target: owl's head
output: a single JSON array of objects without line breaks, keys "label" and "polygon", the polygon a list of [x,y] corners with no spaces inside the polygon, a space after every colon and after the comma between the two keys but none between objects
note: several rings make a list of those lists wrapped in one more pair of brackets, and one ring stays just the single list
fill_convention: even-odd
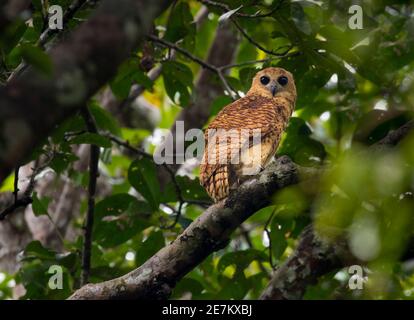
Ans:
[{"label": "owl's head", "polygon": [[247,94],[257,94],[271,98],[279,96],[283,96],[294,102],[296,99],[296,89],[293,77],[291,73],[286,70],[282,68],[269,67],[258,72],[253,79],[251,88]]}]

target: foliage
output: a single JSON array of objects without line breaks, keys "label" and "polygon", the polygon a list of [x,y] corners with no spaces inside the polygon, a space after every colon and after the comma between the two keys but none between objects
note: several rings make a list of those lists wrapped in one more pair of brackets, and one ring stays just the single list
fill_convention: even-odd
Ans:
[{"label": "foliage", "polygon": [[[353,292],[346,288],[349,275],[345,269],[328,274],[307,290],[305,298],[393,298],[404,299],[414,297],[414,273],[399,261],[413,230],[413,137],[396,148],[373,154],[365,149],[408,120],[414,105],[414,6],[407,1],[360,0],[364,15],[364,29],[350,30],[348,25],[350,1],[256,1],[220,0],[232,9],[241,8],[224,17],[222,8],[210,5],[208,17],[197,30],[193,19],[201,6],[198,0],[180,0],[154,22],[157,36],[177,45],[193,55],[204,59],[219,24],[237,22],[246,33],[263,47],[276,52],[291,46],[291,56],[284,58],[266,54],[243,36],[234,61],[242,65],[231,68],[226,80],[240,93],[246,92],[257,69],[269,66],[283,67],[292,72],[296,80],[298,95],[296,110],[283,137],[278,155],[287,155],[296,163],[307,167],[332,166],[319,185],[290,187],[275,195],[271,205],[256,213],[233,235],[230,245],[210,256],[181,280],[173,292],[172,298],[213,299],[256,299],[267,285],[273,267],[282,264],[296,247],[299,234],[312,217],[319,231],[333,241],[345,235],[353,253],[371,270],[367,290]],[[113,135],[152,154],[161,129],[171,127],[178,112],[198,99],[193,85],[201,65],[178,52],[172,57],[170,50],[149,42],[132,53],[107,85],[120,102],[128,96],[133,85],[145,87],[144,97],[154,105],[161,118],[152,131],[128,127],[115,115],[105,109],[97,96],[88,104],[100,133],[89,133],[82,118],[78,114],[61,124],[35,155],[54,153],[49,166],[57,173],[56,180],[64,177],[83,187],[87,187],[88,175],[75,170],[76,155],[74,145],[95,144],[101,148],[100,173],[110,186],[111,193],[97,197],[93,235],[91,281],[96,282],[112,279],[137,267],[172,240],[205,209],[198,202],[209,201],[197,178],[197,169],[161,189],[157,176],[160,169],[150,158],[127,151],[109,138]],[[46,248],[39,242],[29,242],[24,252],[20,271],[14,275],[0,274],[0,299],[11,298],[11,280],[24,285],[28,299],[59,299],[68,297],[79,285],[81,236],[73,242],[64,240],[62,253]],[[31,25],[16,19],[0,37],[2,59],[0,75],[1,82],[23,61],[47,74],[51,72],[51,64],[46,51],[36,45],[44,27],[44,9],[39,1],[33,1]],[[47,269],[56,263],[64,269],[64,290],[49,290]],[[149,79],[141,62],[150,50],[153,62],[162,66],[162,76],[154,81]],[[47,215],[50,199],[34,194],[33,209],[36,215]],[[84,7],[70,20],[68,33],[89,16],[92,8]],[[210,109],[210,119],[231,99],[224,94],[216,98]],[[81,217],[73,223],[80,234],[87,205],[83,199]],[[237,15],[273,12],[265,18],[247,18]],[[178,224],[168,231],[164,227],[172,223],[178,210],[182,211]],[[70,1],[47,1],[49,5],[60,4],[67,10]],[[1,192],[14,190],[10,177]],[[247,65],[243,62],[266,58],[265,62]],[[183,195],[177,195],[177,184]]]}]

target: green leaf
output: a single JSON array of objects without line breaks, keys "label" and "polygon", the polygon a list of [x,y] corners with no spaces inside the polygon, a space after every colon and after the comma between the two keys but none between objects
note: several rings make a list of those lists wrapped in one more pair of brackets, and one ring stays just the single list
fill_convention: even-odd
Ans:
[{"label": "green leaf", "polygon": [[276,206],[272,205],[271,205],[258,210],[258,211],[249,218],[249,221],[253,223],[259,223],[264,225],[276,209]]},{"label": "green leaf", "polygon": [[79,159],[75,154],[69,153],[68,153],[61,152],[54,154],[53,158],[49,165],[55,172],[59,174],[63,172],[64,170],[68,168],[68,166],[74,162]]},{"label": "green leaf", "polygon": [[39,199],[36,192],[34,192],[32,198],[33,198],[32,207],[33,211],[36,216],[44,215],[48,215],[48,207],[51,200],[52,199],[48,197],[44,197],[41,199]]},{"label": "green leaf", "polygon": [[89,104],[89,109],[93,116],[95,120],[98,127],[99,128],[103,130],[106,130],[116,135],[120,135],[121,131],[121,130],[116,119],[107,111],[100,106],[96,100],[94,100]]},{"label": "green leaf", "polygon": [[90,144],[105,148],[109,148],[113,147],[111,142],[108,138],[98,134],[94,133],[91,133],[87,132],[89,133],[84,133],[80,135],[76,136],[70,140],[70,144]]},{"label": "green leaf", "polygon": [[278,155],[288,155],[293,161],[302,165],[313,165],[320,164],[326,156],[326,152],[323,144],[311,138],[311,134],[312,132],[309,126],[301,118],[292,117],[289,122],[285,135],[283,136],[281,144],[277,152]]},{"label": "green leaf", "polygon": [[272,253],[274,258],[278,260],[280,259],[287,247],[287,240],[285,235],[287,232],[292,230],[293,226],[293,219],[281,219],[277,216],[272,219],[271,226],[270,239],[272,247]]},{"label": "green leaf", "polygon": [[52,260],[56,257],[55,256],[56,253],[42,246],[42,244],[38,241],[31,241],[26,247],[24,251],[24,257],[27,258],[38,258],[44,260]]},{"label": "green leaf", "polygon": [[232,98],[230,96],[226,96],[224,95],[216,98],[213,102],[210,108],[210,116],[214,116],[224,107],[229,104],[233,102]]},{"label": "green leaf", "polygon": [[[28,28],[24,21],[16,21],[16,22],[10,25],[4,30],[0,36],[0,44],[2,48],[3,54],[8,54],[14,49],[21,49],[17,47],[16,46],[21,38]],[[20,50],[17,50],[19,54],[20,56]]]},{"label": "green leaf", "polygon": [[121,193],[107,197],[96,204],[95,211],[95,222],[93,232],[93,239],[101,245],[105,247],[113,247],[121,244],[136,235],[136,234],[149,226],[148,222],[143,215],[148,213],[149,209],[145,203],[126,193]]},{"label": "green leaf", "polygon": [[39,48],[35,46],[28,45],[24,44],[26,45],[21,45],[20,50],[21,54],[23,58],[26,62],[45,74],[50,75],[52,74],[53,67],[52,62],[49,56],[43,51]]},{"label": "green leaf", "polygon": [[[192,87],[193,75],[191,69],[187,66],[181,63],[173,61],[167,61],[163,63],[162,74],[163,76],[165,89],[168,95],[173,102],[181,106],[187,106],[190,101],[190,95],[189,88]],[[178,94],[178,96],[175,95]]]},{"label": "green leaf", "polygon": [[159,203],[160,188],[157,176],[157,172],[155,164],[151,160],[146,158],[144,158],[137,160],[133,161],[130,166],[128,172],[128,180],[133,187],[145,198],[154,210],[158,209]]},{"label": "green leaf", "polygon": [[251,86],[253,78],[258,71],[256,68],[244,68],[239,71],[239,75],[240,81],[243,87],[243,91],[246,92],[248,91]]},{"label": "green leaf", "polygon": [[169,41],[174,43],[179,40],[183,39],[181,46],[191,52],[194,50],[195,44],[195,40],[196,28],[192,14],[190,8],[188,4],[184,2],[179,2],[173,9],[167,24],[167,30],[165,35],[165,39]]},{"label": "green leaf", "polygon": [[137,267],[141,265],[157,252],[162,248],[165,246],[165,240],[162,231],[156,231],[151,233],[147,239],[142,243],[141,247],[137,250],[136,257],[136,261]]},{"label": "green leaf", "polygon": [[52,139],[54,143],[59,144],[65,141],[65,135],[69,132],[77,132],[84,131],[85,129],[85,123],[83,119],[80,115],[76,115],[71,117],[66,120],[56,128],[54,132],[53,131]]},{"label": "green leaf", "polygon": [[238,11],[244,6],[240,5],[239,7],[228,11],[221,15],[218,20],[219,23],[224,23],[229,19]]},{"label": "green leaf", "polygon": [[204,289],[203,285],[198,281],[194,279],[186,277],[179,281],[178,283],[174,289],[172,297],[173,299],[177,299],[181,298],[181,296],[190,291],[192,295],[192,299],[197,299],[198,297]]},{"label": "green leaf", "polygon": [[266,261],[267,257],[265,253],[254,249],[248,249],[246,250],[227,253],[220,259],[217,268],[217,272],[222,273],[229,265],[234,265],[241,271],[248,267],[251,262],[255,261]]},{"label": "green leaf", "polygon": [[69,252],[65,253],[59,253],[55,255],[55,258],[59,265],[63,266],[68,269],[72,269],[77,266],[77,265],[79,261],[78,257],[79,258],[78,254],[77,254],[73,252]]},{"label": "green leaf", "polygon": [[[199,179],[192,179],[187,176],[175,176],[176,182],[180,189],[183,199],[188,200],[197,200],[212,201],[208,195],[205,190],[200,184]],[[160,202],[173,202],[178,201],[177,194],[176,186],[173,182],[169,182],[166,187],[165,190],[161,196]]]},{"label": "green leaf", "polygon": [[309,35],[312,33],[312,29],[308,19],[303,9],[301,4],[297,2],[293,3],[291,3],[291,16],[293,21],[298,29],[307,35]]},{"label": "green leaf", "polygon": [[138,58],[126,60],[119,68],[116,77],[110,82],[110,86],[112,91],[117,98],[121,100],[127,98],[131,90],[131,86],[135,83],[139,84],[143,86],[147,89],[149,89],[152,87],[153,83],[148,77],[140,68]]}]

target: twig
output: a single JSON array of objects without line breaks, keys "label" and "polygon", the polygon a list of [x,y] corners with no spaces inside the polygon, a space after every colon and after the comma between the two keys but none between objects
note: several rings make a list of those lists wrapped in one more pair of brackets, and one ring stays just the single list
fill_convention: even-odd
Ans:
[{"label": "twig", "polygon": [[[252,15],[236,12],[229,18],[235,26],[249,42],[255,46],[260,50],[270,55],[283,57],[288,53],[293,46],[292,46],[284,53],[278,53],[274,51],[268,49],[264,47],[254,40],[241,26],[234,17],[234,16],[238,17],[259,18],[271,16],[275,12],[278,10],[283,2],[283,0],[278,3],[278,5],[268,13],[261,15],[256,14]],[[198,0],[202,3],[206,5],[210,5],[215,6],[221,8],[225,12],[231,11],[230,7],[225,4],[218,2],[207,0]]]},{"label": "twig", "polygon": [[31,177],[28,185],[23,193],[23,195],[19,200],[18,195],[18,176],[19,168],[15,169],[14,189],[13,193],[14,197],[14,201],[12,205],[3,210],[0,214],[0,221],[4,220],[7,216],[15,211],[20,208],[24,208],[33,202],[32,196],[31,195],[34,189],[35,185],[35,178],[39,172],[40,172],[50,163],[52,156],[41,166],[39,166],[39,160],[36,160],[35,163]]},{"label": "twig", "polygon": [[152,159],[152,155],[148,153],[141,149],[135,147],[130,144],[129,141],[124,141],[116,136],[112,134],[106,133],[108,134],[103,134],[103,135],[118,145],[119,145],[139,155],[147,158]]},{"label": "twig", "polygon": [[[249,230],[248,230],[242,225],[241,224],[240,227],[241,234],[246,242],[250,249],[254,249],[254,246],[250,237]],[[263,264],[259,259],[258,263],[259,267],[263,273],[267,275],[268,278],[270,276],[268,271]]]},{"label": "twig", "polygon": [[234,89],[232,89],[230,85],[226,79],[221,69],[215,66],[210,64],[195,56],[188,51],[180,47],[175,44],[159,38],[153,35],[148,35],[148,39],[165,47],[173,49],[182,54],[191,60],[195,62],[204,68],[213,72],[217,74],[222,83],[224,87],[232,98],[233,100],[237,100],[238,94]]},{"label": "twig", "polygon": [[172,242],[146,261],[143,265],[124,276],[101,283],[87,285],[75,292],[69,299],[121,299],[125,298],[144,299],[166,299],[178,281],[198,265],[213,252],[222,249],[229,243],[230,235],[244,221],[258,210],[269,204],[271,194],[287,186],[298,182],[296,167],[287,157],[282,156],[260,173],[261,177],[244,184],[236,192],[232,193],[226,201],[222,201],[211,206],[197,219],[190,224],[177,239]]},{"label": "twig", "polygon": [[28,185],[23,195],[27,197],[31,195],[34,189],[35,185],[35,180],[36,176],[46,168],[50,163],[53,160],[54,154],[50,154],[49,156],[47,153],[45,162],[41,165],[39,165],[39,159],[36,159],[34,167],[32,169],[33,171]]},{"label": "twig", "polygon": [[[90,0],[75,0],[69,7],[63,16],[63,27],[65,27],[67,23],[83,5]],[[38,40],[37,44],[40,48],[44,48],[45,45],[50,38],[50,35],[54,33],[59,33],[61,29],[53,30],[48,27],[43,31]],[[28,63],[23,62],[18,65],[10,75],[7,80],[8,83],[20,75],[28,66]]]},{"label": "twig", "polygon": [[[311,225],[305,228],[301,234],[298,246],[293,253],[274,273],[268,285],[259,298],[262,300],[279,299],[288,300],[293,299],[298,300],[302,298],[309,284],[315,283],[317,279],[325,273],[340,267],[340,260],[334,248],[324,243],[315,233]],[[340,245],[338,242],[336,245]]]},{"label": "twig", "polygon": [[148,39],[153,42],[156,43],[160,44],[165,47],[174,49],[175,50],[179,52],[188,58],[192,60],[202,66],[202,67],[207,69],[213,72],[214,72],[218,71],[216,67],[212,65],[207,63],[201,59],[195,56],[188,51],[180,47],[173,43],[167,41],[163,39],[157,37],[153,35],[148,35]]},{"label": "twig", "polygon": [[[166,299],[178,281],[197,266],[213,252],[223,247],[228,241],[230,234],[244,221],[260,209],[270,204],[271,195],[284,188],[299,182],[298,167],[285,156],[282,156],[260,173],[261,178],[244,183],[236,192],[230,194],[228,199],[211,206],[196,220],[175,240],[152,256],[140,267],[123,276],[104,282],[86,286],[75,292],[69,299],[120,299],[125,298],[144,299]],[[289,291],[295,293],[296,299],[300,299],[301,293],[296,294],[296,286],[292,278],[290,265],[286,263],[286,267],[280,267],[277,272],[284,270],[286,275],[283,279],[287,280]],[[307,278],[315,278],[311,270],[318,266],[314,264],[308,264],[301,259],[297,261],[304,267],[298,270]],[[309,246],[304,247],[304,257],[308,260],[310,250],[314,252],[313,242],[305,241]],[[318,261],[312,260],[317,263],[327,261],[320,251],[315,257]]]},{"label": "twig", "polygon": [[[77,11],[81,9],[85,4],[89,2],[89,0],[76,0],[71,3],[71,4],[66,11],[63,16],[63,26],[66,26],[67,22],[71,19],[73,18]],[[57,29],[53,29],[53,30],[48,27],[41,34],[37,43],[40,47],[44,47],[44,46],[50,38],[50,37],[53,33],[57,33],[61,31],[62,30]]]},{"label": "twig", "polygon": [[242,67],[247,65],[251,65],[261,63],[265,63],[269,62],[283,58],[286,58],[301,55],[301,52],[297,51],[293,52],[289,52],[292,47],[293,46],[288,46],[290,49],[286,51],[285,55],[279,56],[275,56],[264,59],[254,60],[237,63],[225,65],[218,68],[223,71],[228,69]]},{"label": "twig", "polygon": [[266,234],[268,238],[269,244],[268,248],[269,252],[268,254],[269,256],[269,263],[273,270],[275,269],[275,266],[273,262],[272,246],[271,233],[268,228],[269,224],[270,224],[275,212],[275,208],[264,226],[264,231]]},{"label": "twig", "polygon": [[[97,179],[99,175],[98,165],[99,161],[100,149],[98,145],[90,145],[89,173],[88,194],[88,206],[84,229],[84,238],[82,256],[82,262],[81,285],[84,285],[89,282],[91,259],[92,236],[92,232],[94,220],[95,202]],[[88,109],[85,106],[82,110],[82,115],[85,121],[88,131],[92,133],[97,133],[98,131],[94,120]]]},{"label": "twig", "polygon": [[300,55],[301,53],[297,51],[295,52],[289,52],[293,47],[292,45],[280,47],[276,50],[279,50],[286,47],[287,49],[283,52],[279,53],[275,51],[271,51],[264,48],[253,40],[253,44],[263,51],[269,54],[275,56],[270,58],[258,60],[248,61],[240,63],[234,64],[230,64],[218,67],[208,63],[197,57],[192,54],[186,50],[180,47],[175,44],[169,42],[152,35],[147,37],[152,41],[168,48],[172,48],[198,64],[202,67],[213,72],[217,74],[223,85],[225,89],[235,101],[239,96],[237,92],[230,85],[226,79],[224,75],[224,71],[232,68],[259,63],[263,63],[278,59],[290,57]]},{"label": "twig", "polygon": [[182,192],[180,187],[176,179],[175,178],[175,174],[173,170],[166,164],[164,163],[163,165],[167,171],[170,175],[175,188],[176,194],[179,201],[178,209],[174,220],[169,226],[161,227],[164,229],[170,229],[174,228],[182,214],[182,208],[185,201],[184,200],[182,196]]},{"label": "twig", "polygon": [[[195,204],[203,206],[207,206],[212,204],[211,202],[196,200],[188,200],[184,199],[182,195],[182,191],[176,179],[174,172],[168,164],[164,163],[160,165],[162,165],[166,170],[170,176],[175,188],[176,193],[179,203],[178,210],[174,210],[176,213],[175,219],[171,225],[161,227],[164,229],[172,229],[177,223],[182,213],[182,208],[185,203],[191,204]],[[153,157],[152,155],[138,148],[131,146],[128,141],[124,141],[117,137],[111,134],[103,134],[108,138],[115,143],[139,155],[147,158],[152,159]]]},{"label": "twig", "polygon": [[[118,108],[121,110],[128,107],[147,89],[142,85],[137,84],[132,86],[129,94],[127,98],[126,98],[120,102]],[[206,6],[203,6],[197,13],[194,18],[194,23],[199,27],[204,19],[208,16],[208,10]],[[162,71],[162,63],[147,72],[147,75],[150,80],[155,81],[161,75]],[[167,55],[167,58],[162,61],[175,60],[175,50],[170,50]]]},{"label": "twig", "polygon": [[14,202],[17,202],[18,198],[18,194],[19,190],[18,187],[19,175],[20,165],[16,166],[14,176],[14,189],[13,193],[14,197]]},{"label": "twig", "polygon": [[[262,18],[270,16],[279,9],[280,5],[279,3],[277,6],[267,13],[261,14],[259,14],[260,10],[255,14],[247,14],[238,12],[234,13],[234,15],[239,17],[246,18]],[[227,4],[219,2],[208,0],[197,0],[201,3],[208,6],[208,5],[217,7],[227,11],[231,11],[232,10]],[[279,2],[282,4],[283,0]]]},{"label": "twig", "polygon": [[293,46],[289,47],[289,48],[286,52],[282,53],[278,53],[274,51],[268,49],[264,47],[253,39],[240,25],[234,18],[230,18],[230,19],[236,27],[249,42],[260,50],[270,55],[280,57],[284,57],[290,50]]},{"label": "twig", "polygon": [[[172,169],[167,164],[163,163],[164,167],[170,175],[173,183],[175,187],[177,197],[179,201],[179,206],[176,212],[176,216],[173,223],[169,226],[161,227],[164,229],[170,229],[174,227],[177,223],[181,215],[183,203],[187,202],[183,199],[181,189],[176,179],[175,180],[175,175]],[[128,141],[123,141],[117,137],[111,134],[104,135],[112,141],[119,145],[124,147],[133,152],[141,156],[152,159],[153,157],[152,155],[138,148],[131,146]]]},{"label": "twig", "polygon": [[63,246],[65,246],[64,238],[58,227],[48,212],[46,215],[53,226],[55,230],[57,235]]},{"label": "twig", "polygon": [[23,207],[26,207],[33,202],[33,199],[30,197],[22,197],[22,198],[15,201],[14,202],[11,206],[7,207],[4,211],[0,213],[0,221],[4,220],[6,217],[7,216],[12,213],[16,210]]},{"label": "twig", "polygon": [[[128,107],[145,91],[145,87],[142,85],[136,85],[132,87],[130,92],[127,98],[120,102],[119,107],[120,110],[124,110],[123,109]],[[147,74],[148,78],[152,81],[154,81],[161,75],[162,71],[162,65],[152,68]],[[172,56],[174,55],[173,53]]]}]

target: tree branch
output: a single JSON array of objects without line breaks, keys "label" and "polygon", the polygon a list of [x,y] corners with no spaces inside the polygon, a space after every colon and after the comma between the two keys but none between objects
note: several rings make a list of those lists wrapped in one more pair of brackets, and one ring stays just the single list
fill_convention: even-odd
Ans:
[{"label": "tree branch", "polygon": [[200,66],[217,74],[224,87],[232,98],[234,101],[238,95],[236,91],[233,89],[225,78],[221,69],[211,64],[210,64],[195,56],[188,51],[176,45],[165,40],[152,35],[147,38],[154,42],[175,50],[200,65]]},{"label": "tree branch", "polygon": [[4,220],[9,214],[11,214],[20,208],[24,208],[33,202],[32,193],[35,187],[35,181],[36,175],[40,173],[49,163],[51,159],[47,159],[43,165],[39,165],[39,160],[35,160],[35,165],[33,169],[33,173],[31,174],[29,183],[19,199],[18,180],[19,173],[18,166],[15,170],[14,190],[13,192],[14,202],[0,213],[0,221]]},{"label": "tree branch", "polygon": [[[228,243],[231,233],[244,221],[258,210],[269,204],[271,195],[282,188],[298,183],[300,178],[312,179],[313,175],[319,175],[320,171],[298,167],[287,156],[282,156],[272,163],[258,176],[242,184],[237,191],[233,190],[227,199],[211,206],[196,220],[174,241],[162,249],[138,268],[119,278],[96,284],[88,284],[74,293],[69,299],[163,299],[167,298],[178,281],[213,252],[222,248]],[[276,271],[271,281],[271,287],[266,290],[262,298],[272,297],[275,292],[284,298],[300,297],[305,287],[315,279],[314,272],[318,275],[336,266],[336,251],[327,246],[307,228],[303,234],[301,242],[296,252],[287,262]],[[286,296],[285,288],[292,285],[293,282],[298,294]],[[404,126],[393,133],[396,137],[398,132],[406,132],[398,135],[401,139],[410,131]],[[295,266],[294,276],[298,283],[294,283],[289,272],[292,266]],[[393,143],[397,143],[397,139],[393,139]]]},{"label": "tree branch", "polygon": [[[239,17],[246,18],[262,18],[270,16],[279,9],[280,5],[283,1],[284,0],[281,0],[277,6],[267,13],[261,14],[260,13],[260,9],[257,13],[253,14],[247,14],[239,12],[235,12],[234,15]],[[221,9],[227,11],[227,12],[232,10],[227,4],[220,2],[208,0],[199,0],[199,2],[205,5],[209,6],[213,6]]]},{"label": "tree branch", "polygon": [[105,0],[101,4],[92,17],[84,23],[65,41],[52,50],[50,54],[53,70],[52,75],[48,76],[30,67],[22,76],[10,82],[0,90],[0,184],[8,175],[16,163],[21,163],[29,156],[33,149],[47,137],[56,126],[84,106],[86,101],[105,83],[115,75],[118,65],[129,56],[132,49],[143,40],[145,35],[150,31],[154,20],[170,3],[166,0],[155,0],[150,2],[142,0],[127,0],[123,1]]},{"label": "tree branch", "polygon": [[222,248],[228,243],[230,234],[244,221],[259,209],[269,204],[269,198],[275,191],[299,181],[297,167],[286,157],[281,157],[266,168],[260,176],[248,181],[238,188],[237,192],[232,192],[227,200],[211,206],[196,220],[173,242],[162,249],[140,267],[121,277],[101,283],[86,285],[73,294],[69,299],[125,299],[129,298],[164,299],[168,297],[177,282],[213,252]]},{"label": "tree branch", "polygon": [[[181,121],[184,126],[184,132],[193,128],[202,128],[210,116],[210,111],[211,105],[216,98],[223,94],[223,86],[220,81],[217,81],[216,74],[207,69],[203,68],[199,72],[193,90],[193,96],[196,98],[185,108],[179,113],[170,129],[171,134],[163,144],[168,145],[170,142],[173,146],[172,154],[176,154],[180,151],[175,147],[183,142],[185,146],[184,137],[176,133],[177,127],[177,121]],[[217,28],[214,37],[207,54],[205,61],[209,64],[218,67],[232,63],[239,43],[236,31],[230,24],[226,24]],[[158,172],[161,188],[162,188],[168,183],[170,175],[165,169]],[[169,165],[175,173],[180,167],[180,164]],[[228,70],[222,70],[225,75]]]},{"label": "tree branch", "polygon": [[[261,18],[270,16],[278,10],[283,2],[282,0],[269,12],[261,15],[257,13],[253,15],[245,14],[238,12],[236,12],[232,15],[229,18],[234,25],[247,40],[253,45],[263,52],[273,56],[280,57],[284,57],[293,47],[293,45],[285,47],[288,48],[283,52],[279,53],[275,51],[267,49],[254,40],[242,27],[237,21],[234,17],[255,18]],[[202,4],[214,6],[220,8],[225,13],[231,11],[230,7],[223,3],[214,1],[206,0],[199,0]]]},{"label": "tree branch", "polygon": [[339,267],[340,261],[334,247],[328,245],[322,240],[317,237],[314,232],[312,226],[307,226],[300,236],[300,241],[298,246],[286,262],[275,271],[269,284],[260,297],[261,300],[294,300],[302,298],[308,285],[315,283],[318,278],[329,271]]},{"label": "tree branch", "polygon": [[[170,179],[173,183],[179,204],[179,208],[176,212],[176,216],[173,223],[171,225],[163,227],[165,229],[170,229],[174,227],[177,223],[181,215],[182,208],[185,203],[191,204],[204,205],[208,205],[212,204],[205,201],[189,200],[184,199],[181,188],[178,183],[176,179],[174,170],[168,164],[164,163],[163,164],[157,165],[159,169],[164,168],[169,175]],[[153,159],[153,156],[143,150],[130,145],[128,141],[124,141],[117,137],[111,134],[105,134],[110,140],[118,145],[123,147],[136,154],[139,156],[145,157],[149,159]]]},{"label": "tree branch", "polygon": [[249,42],[260,50],[269,55],[275,56],[281,58],[286,56],[293,47],[293,45],[289,46],[286,46],[287,49],[283,52],[279,53],[275,51],[267,49],[253,39],[242,27],[234,18],[230,18],[233,23],[235,26],[240,32]]},{"label": "tree branch", "polygon": [[[259,299],[269,300],[302,299],[308,285],[315,283],[319,277],[344,265],[345,261],[353,261],[352,255],[348,250],[346,242],[341,241],[334,243],[328,243],[316,235],[311,225],[305,229],[301,235],[299,244],[292,255],[274,273],[268,285]],[[414,129],[414,120],[411,120],[396,130],[390,132],[381,140],[370,147],[369,151],[379,151],[397,145],[410,131]]]},{"label": "tree branch", "polygon": [[[90,0],[75,0],[69,7],[66,11],[63,16],[63,28],[65,28],[69,20],[72,19],[76,12],[81,9],[83,5]],[[62,29],[53,30],[47,27],[41,34],[37,43],[38,47],[44,48],[50,37],[53,33],[59,33]],[[10,75],[6,81],[11,81],[22,74],[29,65],[23,62],[18,65]],[[46,14],[45,20],[46,19],[45,23],[47,24],[47,20],[48,18]]]},{"label": "tree branch", "polygon": [[[99,174],[98,163],[99,165],[100,148],[96,145],[90,145],[89,173],[88,192],[88,206],[84,228],[84,237],[82,255],[82,262],[81,285],[84,285],[89,282],[91,259],[92,237],[92,233],[94,220],[95,202],[96,187]],[[87,107],[82,109],[82,115],[85,121],[88,131],[92,133],[98,133],[98,131],[94,120]]]}]

